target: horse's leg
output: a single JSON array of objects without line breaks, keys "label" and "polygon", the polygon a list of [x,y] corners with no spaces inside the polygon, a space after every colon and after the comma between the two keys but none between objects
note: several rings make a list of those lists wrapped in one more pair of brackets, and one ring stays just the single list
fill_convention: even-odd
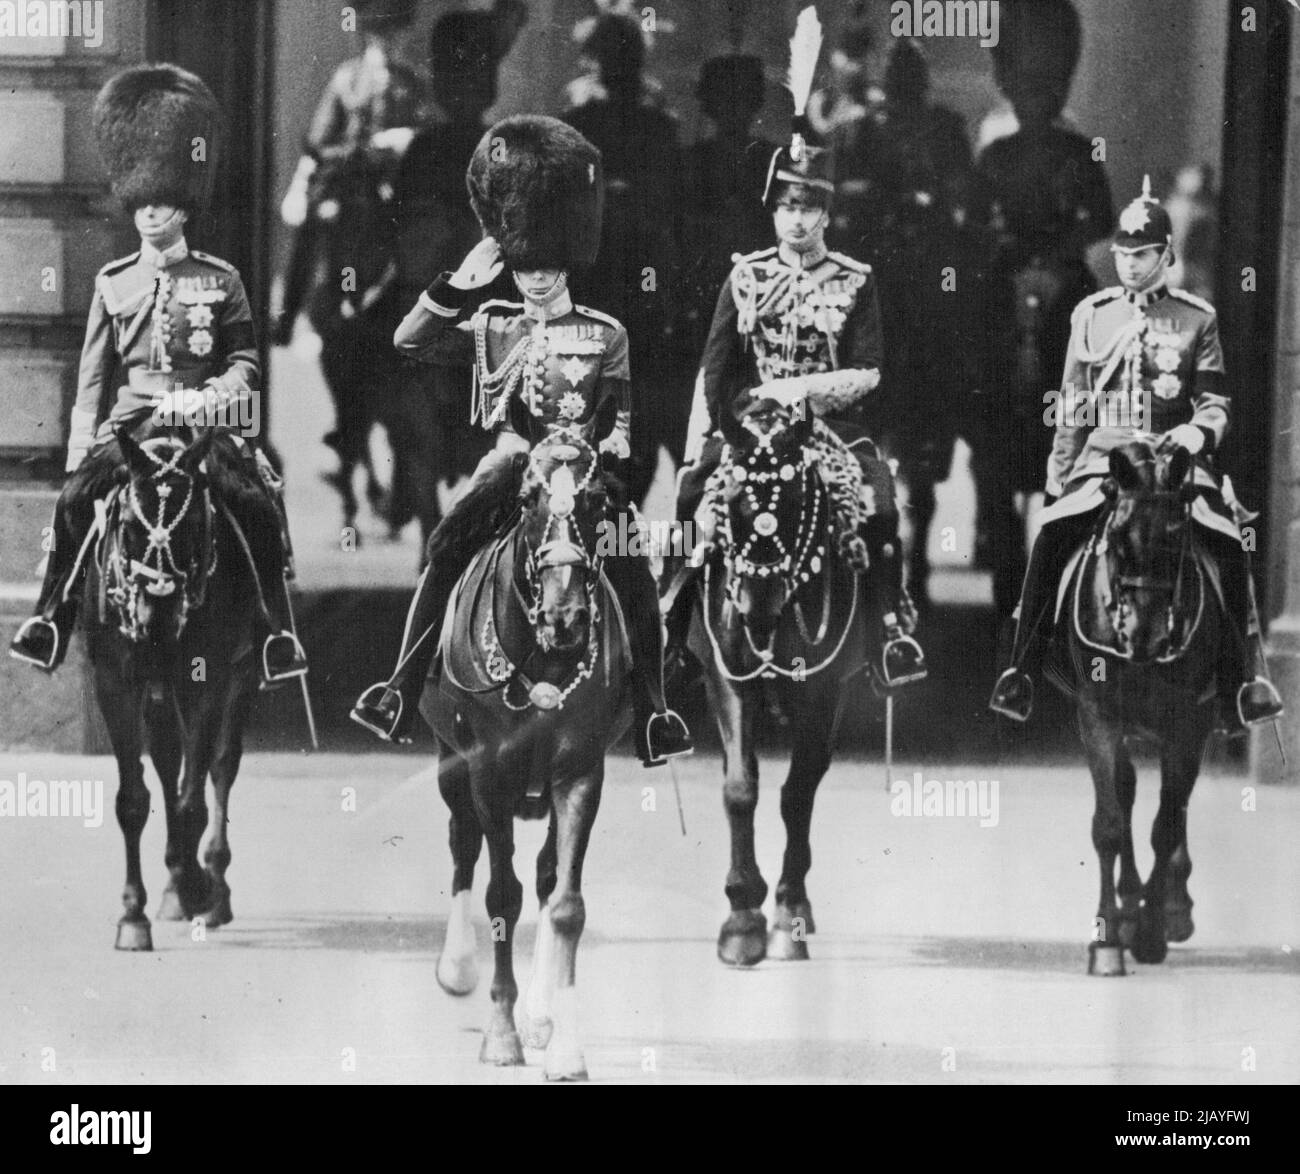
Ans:
[{"label": "horse's leg", "polygon": [[487,842],[491,874],[486,903],[491,926],[494,952],[494,972],[491,990],[492,1011],[480,1054],[480,1062],[501,1065],[522,1065],[524,1060],[522,1045],[514,1024],[514,1008],[518,993],[513,967],[514,934],[522,907],[523,888],[514,872],[513,805],[497,776],[497,764],[493,762],[476,763],[472,766],[471,783],[474,802]]},{"label": "horse's leg", "polygon": [[221,701],[210,684],[205,684],[180,698],[184,723],[184,762],[176,814],[178,830],[179,872],[176,888],[184,918],[189,919],[205,911],[209,902],[208,878],[199,865],[198,848],[208,822],[208,812],[205,789],[219,729]]},{"label": "horse's leg", "polygon": [[1165,887],[1165,937],[1168,942],[1180,943],[1189,940],[1195,931],[1192,913],[1193,902],[1188,887],[1188,881],[1192,868],[1187,842],[1187,808],[1185,804],[1178,813],[1179,844],[1174,850],[1170,858]]},{"label": "horse's leg", "polygon": [[1122,945],[1129,948],[1136,928],[1142,895],[1142,884],[1135,857],[1132,823],[1132,815],[1136,794],[1136,770],[1131,760],[1125,754],[1118,763],[1116,770],[1116,794],[1122,818],[1122,839],[1120,855],[1118,884],[1119,934]]},{"label": "horse's leg", "polygon": [[462,755],[439,737],[439,790],[449,809],[449,841],[453,864],[452,898],[442,948],[436,966],[436,978],[443,990],[457,996],[470,994],[478,985],[477,944],[471,907],[474,870],[481,851],[483,835],[472,799],[469,770]]},{"label": "horse's leg", "polygon": [[1116,976],[1125,974],[1115,882],[1116,860],[1124,844],[1124,816],[1119,799],[1117,780],[1122,771],[1131,767],[1119,728],[1108,723],[1085,694],[1078,706],[1078,726],[1086,752],[1094,785],[1095,805],[1092,826],[1092,837],[1100,868],[1100,894],[1092,941],[1089,947],[1089,974]]},{"label": "horse's leg", "polygon": [[533,1048],[546,1048],[552,1036],[551,1008],[555,983],[554,958],[555,936],[548,903],[557,883],[557,816],[553,799],[547,836],[537,860],[536,890],[539,904],[539,912],[531,976],[524,1003],[525,1014],[521,1025],[526,1046]]},{"label": "horse's leg", "polygon": [[544,1060],[544,1073],[547,1080],[581,1081],[588,1078],[579,1034],[576,986],[576,949],[585,924],[585,905],[581,890],[582,867],[600,800],[604,769],[601,759],[590,772],[570,782],[553,784],[552,801],[556,831],[556,882],[541,920],[549,921],[549,940],[544,950],[553,985],[549,1010],[553,1027]]},{"label": "horse's leg", "polygon": [[143,776],[141,728],[142,690],[137,686],[129,686],[115,676],[110,669],[101,664],[95,666],[95,684],[98,703],[105,720],[118,767],[119,783],[115,803],[117,818],[124,837],[126,860],[126,877],[122,896],[124,911],[118,925],[115,947],[122,950],[152,950],[151,925],[145,913],[147,898],[140,864],[140,837],[150,811],[150,798]]},{"label": "horse's leg", "polygon": [[806,937],[815,930],[812,913],[804,882],[811,865],[810,829],[816,790],[830,765],[832,748],[841,713],[842,691],[819,690],[810,703],[799,706],[799,718],[793,724],[795,735],[789,772],[781,790],[780,808],[787,835],[781,876],[777,885],[773,928],[768,940],[767,953],[769,958],[785,960],[807,960]]},{"label": "horse's leg", "polygon": [[208,891],[203,919],[205,926],[213,928],[229,923],[233,918],[226,874],[231,858],[228,836],[228,808],[230,792],[238,772],[243,752],[243,734],[252,709],[255,686],[245,678],[237,666],[225,691],[224,713],[216,739],[210,770],[213,785],[214,801],[208,824],[208,837],[203,859]]},{"label": "horse's leg", "polygon": [[182,732],[174,698],[169,692],[160,704],[150,703],[146,713],[151,757],[161,781],[167,832],[165,860],[169,876],[155,919],[162,921],[185,920],[179,893],[184,871],[180,824],[178,816],[179,791],[178,787],[183,757]]},{"label": "horse's leg", "polygon": [[[1144,890],[1137,932],[1131,950],[1138,962],[1161,963],[1168,953],[1165,914],[1168,888],[1175,854],[1182,848],[1187,870],[1180,876],[1184,893],[1186,879],[1190,871],[1190,858],[1186,856],[1186,809],[1199,772],[1204,738],[1167,739],[1162,749],[1160,799],[1151,834],[1154,862]],[[1190,923],[1190,897],[1185,911],[1186,921]]]},{"label": "horse's leg", "polygon": [[719,959],[731,966],[751,966],[762,960],[766,952],[766,920],[761,910],[768,891],[755,859],[753,820],[758,798],[758,768],[755,750],[754,700],[747,704],[741,693],[718,680],[716,668],[710,668],[706,680],[710,704],[716,716],[722,741],[724,776],[724,805],[731,830],[731,864],[725,888],[732,910],[721,929],[717,949]]}]

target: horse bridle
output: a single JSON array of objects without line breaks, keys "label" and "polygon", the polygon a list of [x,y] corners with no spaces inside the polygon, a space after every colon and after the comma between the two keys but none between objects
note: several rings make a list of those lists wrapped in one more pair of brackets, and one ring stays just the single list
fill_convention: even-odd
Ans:
[{"label": "horse bridle", "polygon": [[[1166,631],[1173,644],[1177,626],[1177,606],[1182,593],[1186,567],[1191,556],[1191,529],[1192,501],[1181,486],[1169,489],[1146,489],[1128,492],[1126,496],[1136,507],[1143,502],[1176,500],[1180,504],[1183,515],[1183,525],[1178,547],[1174,579],[1152,577],[1148,575],[1127,575],[1123,573],[1111,539],[1115,529],[1115,510],[1108,510],[1095,543],[1095,552],[1107,559],[1107,597],[1105,601],[1117,640],[1126,645],[1125,622],[1130,605],[1128,593],[1135,590],[1170,593],[1166,614]],[[1173,648],[1171,658],[1181,652],[1182,648]]]},{"label": "horse bridle", "polygon": [[[569,695],[594,673],[598,657],[600,612],[598,587],[602,573],[603,555],[591,553],[572,517],[578,496],[590,488],[599,467],[597,452],[577,428],[561,428],[552,433],[545,445],[538,445],[530,455],[530,474],[548,486],[550,501],[549,515],[542,538],[535,549],[525,538],[524,576],[530,599],[525,597],[512,578],[512,588],[534,631],[534,645],[523,665],[512,666],[492,631],[492,618],[485,620],[482,638],[484,651],[497,667],[492,677],[504,679],[523,672],[538,651],[548,651],[537,628],[542,604],[542,573],[545,569],[568,565],[580,567],[587,580],[590,616],[587,647],[567,683],[561,687],[542,682],[531,687],[529,704],[545,709],[562,708]],[[539,454],[559,464],[548,479],[542,477],[539,467]],[[571,467],[585,457],[587,463],[586,471],[580,480],[575,479]],[[502,696],[508,708],[519,711],[529,707],[512,705],[507,694]]]},{"label": "horse bridle", "polygon": [[[146,634],[139,622],[137,605],[141,588],[154,598],[167,598],[181,590],[180,617],[182,624],[189,610],[202,605],[208,578],[215,565],[215,556],[202,568],[197,561],[187,569],[179,567],[172,546],[173,535],[190,512],[196,489],[196,477],[178,465],[186,449],[169,438],[155,438],[144,442],[138,447],[155,465],[149,479],[157,483],[157,511],[153,521],[147,516],[134,477],[126,483],[121,500],[147,536],[147,545],[142,559],[131,558],[128,566],[123,566],[123,532],[130,523],[120,505],[116,512],[116,533],[108,561],[109,581],[106,595],[119,611],[119,631],[133,641],[142,640]],[[185,492],[179,507],[169,521],[166,515],[174,487],[161,481],[170,475],[184,480]],[[165,459],[154,450],[166,446],[173,448],[172,456]],[[203,488],[204,511],[211,509]],[[191,582],[197,585],[192,596],[189,589]]]}]

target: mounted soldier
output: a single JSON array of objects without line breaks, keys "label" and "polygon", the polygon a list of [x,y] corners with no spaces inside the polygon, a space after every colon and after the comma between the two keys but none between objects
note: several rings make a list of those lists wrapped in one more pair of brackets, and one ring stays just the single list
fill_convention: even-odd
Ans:
[{"label": "mounted soldier", "polygon": [[1238,522],[1248,517],[1215,467],[1214,455],[1228,428],[1231,408],[1215,310],[1209,302],[1167,285],[1166,272],[1173,259],[1173,230],[1167,211],[1150,196],[1149,180],[1141,196],[1124,209],[1112,246],[1121,283],[1086,298],[1075,308],[1046,481],[1048,500],[1022,589],[1011,666],[1000,675],[989,705],[995,712],[1024,723],[1033,708],[1033,672],[1044,663],[1045,617],[1054,610],[1060,580],[1068,562],[1108,508],[1108,454],[1144,434],[1157,438],[1156,453],[1185,449],[1194,459],[1194,494],[1190,514],[1197,543],[1214,561],[1231,632],[1222,644],[1218,674],[1221,725],[1230,730],[1274,719],[1283,712],[1280,697],[1264,673],[1248,558]]},{"label": "mounted soldier", "polygon": [[[10,646],[11,655],[52,673],[63,662],[76,619],[82,576],[96,532],[99,503],[125,475],[125,460],[116,432],[127,428],[138,437],[150,428],[228,423],[242,416],[238,404],[260,394],[261,372],[248,299],[238,272],[227,262],[189,247],[183,228],[209,201],[222,121],[214,95],[200,78],[175,66],[161,64],[135,66],[112,77],[94,100],[93,125],[117,201],[133,216],[142,243],[138,251],[105,266],[97,275],[70,422],[66,470],[70,475],[55,507],[52,546],[35,615],[24,622]],[[270,685],[306,674],[306,660],[292,627],[286,580],[292,572],[278,477],[251,438],[224,428],[208,460],[225,468],[223,504],[243,534],[243,544],[259,584],[267,629],[261,659],[264,681]]]},{"label": "mounted soldier", "polygon": [[[497,436],[496,448],[481,461],[469,487],[435,530],[429,542],[429,561],[409,613],[398,668],[388,682],[366,689],[350,716],[386,741],[409,741],[419,695],[434,659],[437,633],[458,580],[476,554],[498,531],[513,512],[530,443],[549,425],[587,422],[608,399],[616,402],[618,424],[600,446],[605,462],[616,465],[630,455],[628,333],[613,317],[574,304],[568,291],[569,275],[593,263],[599,242],[603,192],[600,153],[573,128],[552,118],[520,116],[496,124],[480,140],[466,175],[470,198],[485,235],[453,274],[444,272],[427,289],[399,327],[393,340],[400,351],[432,362],[473,363],[476,383],[472,417]],[[654,580],[645,557],[621,552],[605,561],[605,571],[629,621],[633,676],[634,731],[638,755],[648,767],[692,749],[687,727],[664,703],[661,629]],[[485,289],[507,267],[522,301],[482,300]]]},{"label": "mounted soldier", "polygon": [[[781,147],[772,157],[762,202],[772,216],[779,244],[734,260],[734,267],[719,296],[692,407],[685,466],[679,480],[678,519],[694,521],[706,547],[713,538],[713,473],[718,469],[725,443],[720,428],[722,412],[739,417],[767,400],[815,417],[813,444],[819,455],[819,467],[835,501],[839,544],[867,571],[862,577],[869,615],[883,617],[882,649],[873,669],[879,686],[892,689],[926,677],[924,653],[910,634],[914,615],[902,587],[902,566],[893,475],[866,434],[862,401],[880,382],[881,329],[875,276],[870,266],[825,247],[833,190],[830,153],[814,143],[815,133],[803,113],[816,57],[800,63],[803,17],[793,50],[790,87],[796,91],[796,129],[789,147]],[[684,591],[670,603],[671,644],[680,646],[690,611]]]}]

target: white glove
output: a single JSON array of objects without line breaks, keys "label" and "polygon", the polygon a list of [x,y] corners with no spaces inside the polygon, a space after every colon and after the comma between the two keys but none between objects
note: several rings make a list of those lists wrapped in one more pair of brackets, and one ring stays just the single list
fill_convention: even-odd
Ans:
[{"label": "white glove", "polygon": [[1205,447],[1205,437],[1200,428],[1191,424],[1182,424],[1166,432],[1161,438],[1157,447],[1157,451],[1166,452],[1178,447],[1184,448],[1193,455],[1197,454]]},{"label": "white glove", "polygon": [[618,460],[627,460],[630,456],[630,447],[626,437],[620,430],[615,430],[599,443],[599,451],[613,454]]},{"label": "white glove", "polygon": [[399,155],[404,154],[413,139],[415,132],[414,128],[408,127],[394,127],[374,133],[370,139],[370,146],[375,149],[391,151]]},{"label": "white glove", "polygon": [[308,218],[308,182],[316,169],[316,162],[308,156],[302,156],[281,206],[281,217],[286,226],[293,228],[300,227]]}]

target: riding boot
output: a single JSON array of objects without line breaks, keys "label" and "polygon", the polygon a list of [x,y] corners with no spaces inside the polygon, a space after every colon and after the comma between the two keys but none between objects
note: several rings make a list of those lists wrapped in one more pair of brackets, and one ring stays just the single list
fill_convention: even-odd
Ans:
[{"label": "riding boot", "polygon": [[632,660],[632,694],[634,743],[638,757],[646,768],[660,765],[670,758],[692,753],[693,744],[689,731],[681,717],[667,706],[664,688],[663,635],[654,580],[645,559],[622,557],[606,560],[605,571],[619,599],[625,617]]},{"label": "riding boot", "polygon": [[869,518],[860,532],[869,552],[869,564],[863,579],[863,597],[868,617],[879,616],[882,627],[882,644],[878,661],[871,663],[873,678],[879,688],[889,691],[923,680],[928,674],[924,653],[917,641],[904,630],[901,614],[911,614],[910,602],[906,601],[902,585],[902,562],[894,515],[878,514]]},{"label": "riding boot", "polygon": [[437,564],[431,562],[421,575],[407,617],[397,666],[387,682],[373,684],[362,693],[350,713],[350,718],[387,742],[410,743],[420,696],[437,652],[439,633],[450,598],[460,574],[460,569],[439,574]]},{"label": "riding boot", "polygon": [[1244,732],[1246,728],[1279,718],[1284,713],[1282,700],[1266,673],[1253,586],[1247,556],[1234,544],[1225,544],[1217,550],[1227,618],[1225,635],[1220,647],[1218,704],[1219,712],[1218,728],[1230,736]]},{"label": "riding boot", "polygon": [[52,674],[59,667],[66,656],[78,613],[80,573],[75,583],[70,577],[76,557],[85,539],[86,527],[77,526],[61,498],[55,508],[53,522],[54,541],[48,553],[42,586],[35,614],[22,624],[9,645],[10,655]]}]

